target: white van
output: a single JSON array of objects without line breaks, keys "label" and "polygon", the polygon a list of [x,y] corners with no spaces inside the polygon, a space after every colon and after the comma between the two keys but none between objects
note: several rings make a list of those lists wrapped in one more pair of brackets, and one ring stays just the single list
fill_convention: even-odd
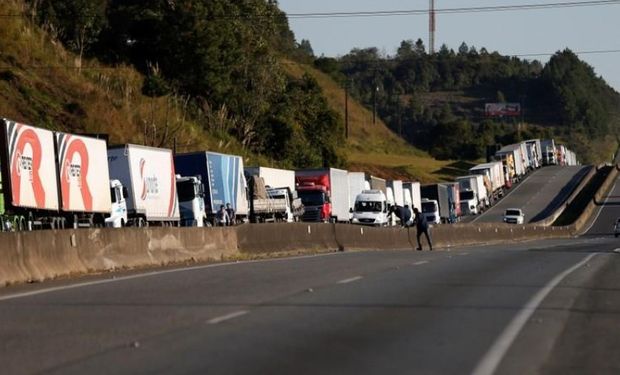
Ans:
[{"label": "white van", "polygon": [[362,193],[357,195],[354,208],[352,210],[352,218],[351,223],[356,224],[378,226],[384,226],[388,225],[388,208],[386,196],[381,190],[364,190]]}]

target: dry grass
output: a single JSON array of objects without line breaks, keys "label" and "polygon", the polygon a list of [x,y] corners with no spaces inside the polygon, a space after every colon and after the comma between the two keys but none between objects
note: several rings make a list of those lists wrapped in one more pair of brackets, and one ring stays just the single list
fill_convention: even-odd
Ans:
[{"label": "dry grass", "polygon": [[[347,156],[349,163],[349,169],[363,170],[387,178],[397,178],[427,182],[450,179],[453,174],[445,171],[455,162],[449,161],[440,161],[433,158],[427,153],[413,147],[389,129],[380,119],[373,126],[372,119],[372,113],[355,100],[349,97],[349,137],[343,150]],[[309,74],[314,77],[322,88],[333,110],[344,115],[345,109],[345,90],[325,74],[309,66],[297,64],[286,60],[284,66],[288,73],[296,77],[300,77],[305,73]]]}]

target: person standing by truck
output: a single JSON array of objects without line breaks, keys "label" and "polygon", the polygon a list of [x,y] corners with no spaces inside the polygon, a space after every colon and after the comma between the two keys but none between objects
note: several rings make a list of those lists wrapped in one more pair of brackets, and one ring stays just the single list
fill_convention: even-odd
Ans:
[{"label": "person standing by truck", "polygon": [[219,226],[228,226],[230,222],[230,218],[229,217],[226,209],[224,205],[221,205],[219,210],[217,211],[216,216],[216,225]]},{"label": "person standing by truck", "polygon": [[429,234],[429,226],[425,216],[419,211],[417,207],[414,208],[415,221],[416,225],[417,237],[418,246],[417,250],[421,252],[422,248],[420,238],[423,232],[426,237],[427,241],[429,245],[430,251],[432,251],[432,242],[431,238]]},{"label": "person standing by truck", "polygon": [[236,223],[236,218],[235,211],[232,207],[230,203],[226,203],[226,212],[228,216],[228,225],[230,226],[234,226]]}]

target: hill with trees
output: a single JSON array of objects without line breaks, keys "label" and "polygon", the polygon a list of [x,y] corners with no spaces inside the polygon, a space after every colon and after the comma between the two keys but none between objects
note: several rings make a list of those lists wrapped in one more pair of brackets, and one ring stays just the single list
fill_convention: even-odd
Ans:
[{"label": "hill with trees", "polygon": [[[375,105],[379,114],[395,132],[403,135],[409,142],[441,159],[452,158],[478,159],[485,156],[486,145],[506,144],[529,138],[554,137],[566,143],[582,157],[584,162],[599,162],[608,158],[617,148],[620,131],[620,95],[595,74],[593,68],[568,49],[555,53],[547,64],[502,55],[462,44],[456,52],[444,45],[437,53],[431,55],[426,52],[423,41],[403,41],[394,56],[382,56],[376,48],[354,49],[348,54],[339,58],[320,57],[315,60],[314,65],[344,85],[348,85],[352,94],[369,108]],[[518,117],[494,118],[485,116],[485,103],[510,102],[521,104],[522,115]]]}]

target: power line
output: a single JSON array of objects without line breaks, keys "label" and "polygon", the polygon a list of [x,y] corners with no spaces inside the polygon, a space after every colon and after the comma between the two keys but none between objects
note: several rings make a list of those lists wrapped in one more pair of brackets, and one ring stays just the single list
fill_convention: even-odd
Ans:
[{"label": "power line", "polygon": [[[527,10],[538,10],[564,8],[585,7],[613,5],[620,5],[620,0],[601,0],[597,1],[556,2],[553,3],[533,4],[509,5],[474,7],[445,8],[439,9],[435,9],[435,14],[475,13],[492,12],[520,11]],[[428,9],[411,9],[407,10],[390,10],[339,12],[287,13],[288,18],[297,19],[326,18],[376,17],[400,16],[415,15],[428,15]]]}]

